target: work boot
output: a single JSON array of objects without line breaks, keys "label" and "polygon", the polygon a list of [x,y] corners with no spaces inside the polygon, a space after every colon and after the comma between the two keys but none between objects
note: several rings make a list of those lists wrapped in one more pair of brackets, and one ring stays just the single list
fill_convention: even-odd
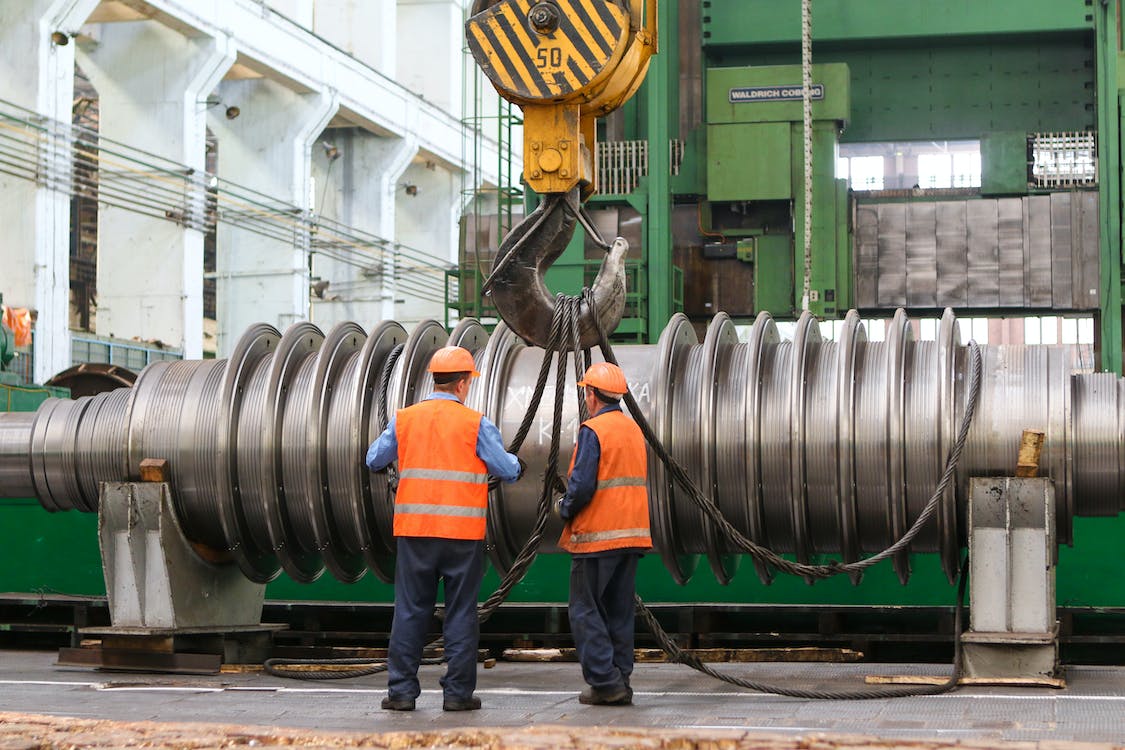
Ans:
[{"label": "work boot", "polygon": [[479,710],[481,707],[481,701],[478,697],[472,696],[466,699],[445,698],[443,702],[443,711],[464,711]]},{"label": "work boot", "polygon": [[631,705],[632,699],[632,690],[623,685],[618,687],[603,689],[588,687],[579,694],[579,702],[586,705]]},{"label": "work boot", "polygon": [[404,711],[411,711],[415,710],[415,700],[403,698],[392,698],[388,696],[383,699],[381,703],[381,708],[385,710]]}]

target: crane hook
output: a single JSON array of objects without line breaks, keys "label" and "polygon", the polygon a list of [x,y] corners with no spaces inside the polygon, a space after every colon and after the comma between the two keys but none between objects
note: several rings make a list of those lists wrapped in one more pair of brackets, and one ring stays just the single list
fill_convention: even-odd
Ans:
[{"label": "crane hook", "polygon": [[[541,204],[508,234],[500,245],[497,264],[483,286],[506,325],[529,344],[545,348],[549,341],[556,298],[545,285],[544,274],[565,249],[574,233],[576,223],[581,221],[588,233],[608,251],[591,290],[598,320],[593,319],[594,312],[584,301],[579,313],[579,346],[584,349],[599,344],[599,328],[607,334],[616,329],[624,313],[626,284],[624,259],[629,247],[627,241],[618,236],[610,246],[603,242],[585,213],[580,200],[580,187],[565,193],[547,195]],[[567,342],[564,351],[569,351],[571,342]]]}]

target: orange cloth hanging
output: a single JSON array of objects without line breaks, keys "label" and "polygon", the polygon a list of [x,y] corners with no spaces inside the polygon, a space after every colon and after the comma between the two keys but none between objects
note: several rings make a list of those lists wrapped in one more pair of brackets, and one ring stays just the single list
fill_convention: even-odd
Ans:
[{"label": "orange cloth hanging", "polygon": [[14,342],[16,347],[24,347],[30,345],[32,340],[31,331],[31,314],[27,308],[14,308],[3,305],[2,324],[14,332]]}]

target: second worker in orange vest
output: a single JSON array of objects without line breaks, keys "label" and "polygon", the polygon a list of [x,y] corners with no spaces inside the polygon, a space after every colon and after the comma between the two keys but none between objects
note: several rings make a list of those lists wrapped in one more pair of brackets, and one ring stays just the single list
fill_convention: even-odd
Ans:
[{"label": "second worker in orange vest", "polygon": [[634,659],[634,596],[638,557],[652,546],[649,528],[646,443],[638,425],[621,410],[619,401],[628,389],[623,371],[611,363],[593,364],[578,385],[584,386],[587,410],[593,416],[580,426],[565,497],[559,499],[555,508],[566,523],[558,545],[572,554],[569,602],[569,620],[584,678],[588,685],[578,698],[585,704],[622,705],[632,703],[630,680]]},{"label": "second worker in orange vest", "polygon": [[397,459],[399,482],[395,498],[393,531],[397,541],[394,613],[388,653],[388,695],[381,704],[384,709],[413,711],[420,687],[417,675],[426,635],[433,617],[439,580],[444,582],[445,614],[443,629],[447,670],[441,681],[446,711],[475,710],[481,703],[474,695],[479,627],[476,606],[483,574],[489,474],[510,482],[522,475],[523,465],[516,456],[505,451],[499,430],[487,418],[463,404],[472,377],[478,376],[471,353],[460,347],[445,347],[434,353],[428,367],[434,378],[434,392],[426,400],[401,410],[367,452],[366,464],[377,472]]}]

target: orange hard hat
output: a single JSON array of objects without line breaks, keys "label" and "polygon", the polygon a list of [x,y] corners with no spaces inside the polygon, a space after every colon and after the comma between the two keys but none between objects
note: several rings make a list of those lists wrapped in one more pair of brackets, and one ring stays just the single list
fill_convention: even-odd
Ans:
[{"label": "orange hard hat", "polygon": [[582,380],[578,382],[578,386],[589,386],[595,388],[608,396],[619,397],[628,391],[625,375],[619,366],[607,362],[594,363],[587,369]]},{"label": "orange hard hat", "polygon": [[439,349],[435,352],[429,362],[428,371],[432,373],[446,373],[469,372],[472,377],[477,377],[480,373],[476,371],[473,356],[467,349],[459,346],[447,346]]}]

